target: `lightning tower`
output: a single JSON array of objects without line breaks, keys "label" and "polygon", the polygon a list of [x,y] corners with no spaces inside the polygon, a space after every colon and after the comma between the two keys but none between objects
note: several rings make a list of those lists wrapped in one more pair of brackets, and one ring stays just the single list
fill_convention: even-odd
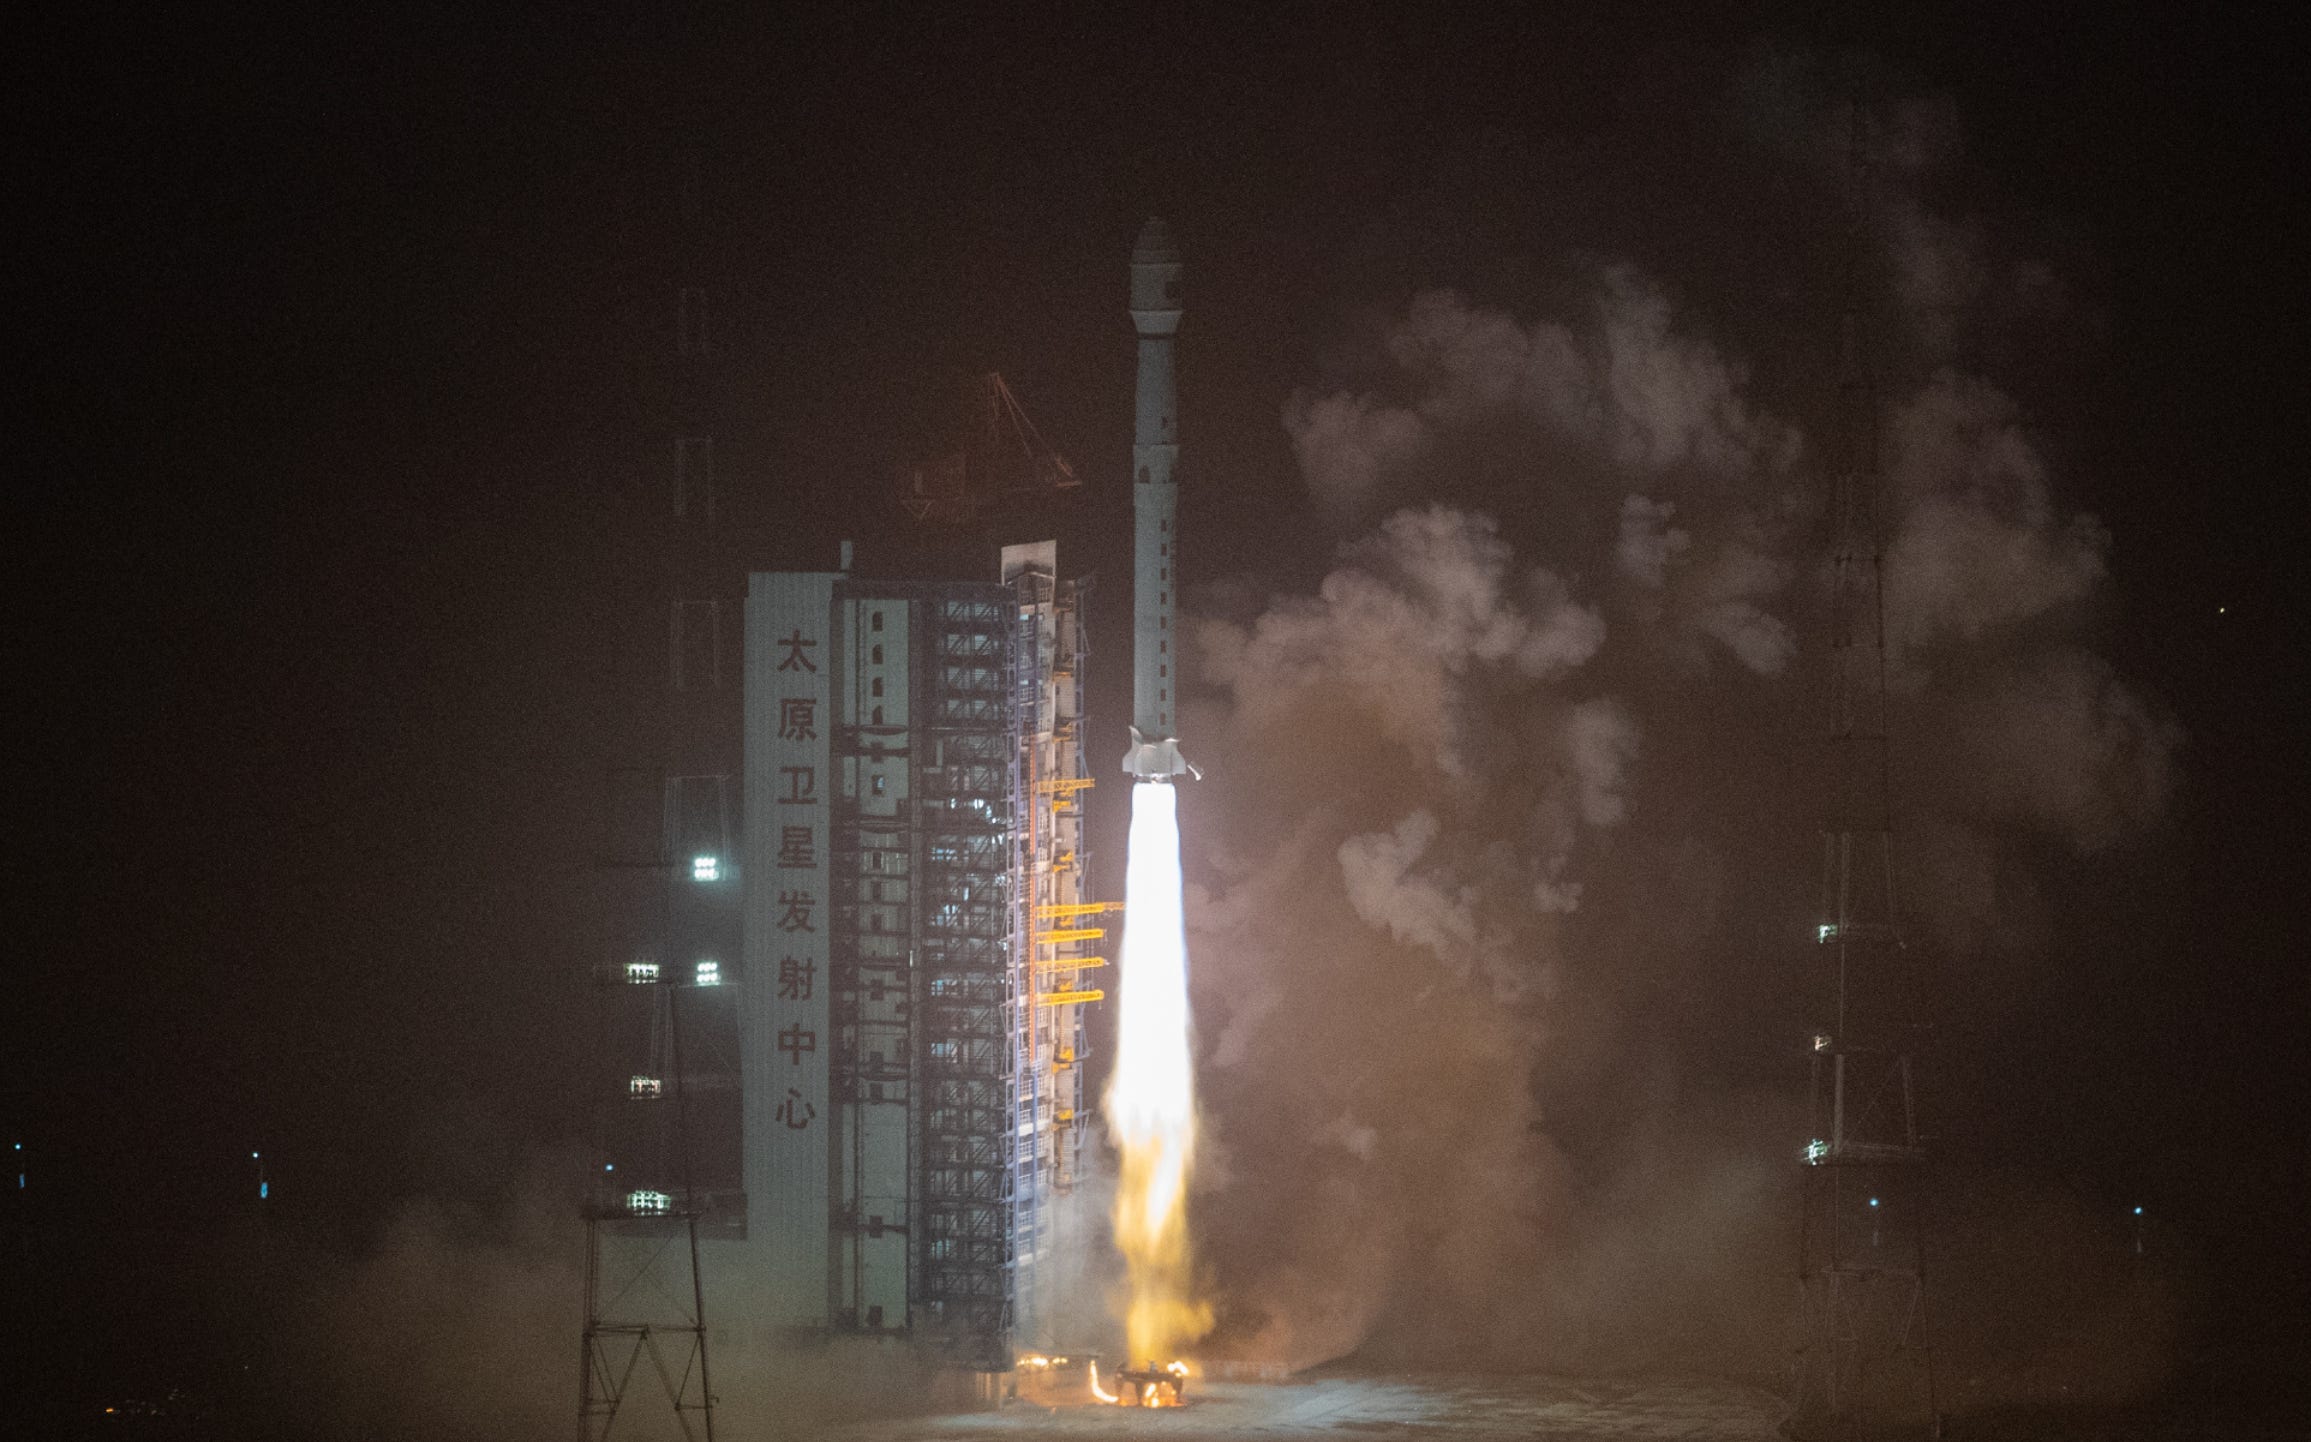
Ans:
[{"label": "lightning tower", "polygon": [[641,204],[625,209],[608,288],[634,347],[621,407],[605,408],[604,451],[648,509],[630,516],[629,562],[648,610],[626,634],[629,689],[620,696],[594,887],[596,1033],[590,1056],[585,1283],[577,1434],[581,1442],[672,1429],[686,1439],[712,1441],[715,1419],[701,1245],[741,1233],[735,1073],[739,904],[735,794],[739,713],[734,658],[742,572],[735,567],[716,480],[717,435],[732,408],[715,303],[727,297],[704,203],[702,161],[693,152],[674,174],[636,165],[634,197],[663,201],[674,230],[641,221]]},{"label": "lightning tower", "polygon": [[1800,1270],[1804,1325],[1790,1432],[1800,1439],[1940,1435],[1924,1272],[1924,1151],[1917,1121],[1909,967],[1896,912],[1887,725],[1876,387],[1865,340],[1867,139],[1865,110],[1852,103],[1837,403],[1833,430],[1832,577],[1822,899],[1814,939],[1834,986],[1833,1025],[1811,1039],[1812,1130],[1803,1152],[1804,1190]]}]

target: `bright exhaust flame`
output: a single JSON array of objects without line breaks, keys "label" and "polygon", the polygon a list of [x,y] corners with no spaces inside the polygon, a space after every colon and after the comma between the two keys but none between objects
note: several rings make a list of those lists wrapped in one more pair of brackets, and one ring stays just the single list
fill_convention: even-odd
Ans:
[{"label": "bright exhaust flame", "polygon": [[1116,1244],[1124,1259],[1129,1293],[1126,1328],[1130,1362],[1152,1368],[1209,1329],[1210,1309],[1194,1299],[1185,1200],[1193,1163],[1195,1119],[1176,789],[1166,782],[1135,784],[1127,861],[1124,934],[1120,967],[1117,1059],[1106,1101],[1107,1120],[1121,1159],[1113,1220]]}]

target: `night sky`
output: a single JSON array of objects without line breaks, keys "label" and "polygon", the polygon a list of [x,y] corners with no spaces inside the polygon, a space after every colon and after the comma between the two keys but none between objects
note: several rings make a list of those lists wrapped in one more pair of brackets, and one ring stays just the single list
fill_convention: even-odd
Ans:
[{"label": "night sky", "polygon": [[[1686,234],[1662,246],[1647,184],[1554,195],[1535,177],[1595,172],[1709,77],[1858,41],[1901,94],[1939,96],[1964,123],[1966,161],[1944,193],[2059,272],[2076,306],[2024,363],[2003,331],[1960,343],[1966,365],[2006,378],[2052,456],[2060,505],[2096,515],[2113,538],[2091,625],[2098,651],[2180,728],[2177,790],[2117,870],[2067,866],[2047,969],[1970,1043],[1963,1140],[1974,1155],[2105,1201],[2148,1200],[2212,1295],[2301,1331],[2306,887],[2301,469],[2305,315],[2301,52],[2274,23],[2017,6],[1899,5],[1875,20],[1796,9],[1693,23],[1681,7],[1561,6],[1486,18],[1345,8],[1184,9],[1141,20],[1057,6],[730,23],[601,11],[532,24],[465,10],[203,20],[111,5],[47,20],[11,54],[15,467],[10,981],[0,1119],[32,1160],[27,1245],[81,1262],[66,1330],[135,1349],[142,1386],[187,1333],[222,1326],[203,1260],[248,1223],[249,1150],[267,1152],[282,1227],[320,1256],[353,1257],[421,1200],[488,1217],[577,1137],[588,809],[630,696],[636,562],[620,545],[635,496],[612,463],[630,338],[622,225],[696,153],[744,324],[732,350],[745,412],[725,475],[763,568],[827,568],[850,537],[868,573],[894,574],[914,546],[886,477],[927,450],[957,376],[999,368],[1087,483],[1061,527],[1103,581],[1104,714],[1122,715],[1130,363],[1122,256],[1143,215],[1165,214],[1186,251],[1192,293],[1181,348],[1188,598],[1312,588],[1351,531],[1309,502],[1281,416],[1292,395],[1341,373],[1359,326],[1418,286],[1451,285],[1514,309],[1520,256],[1557,249],[1623,256],[1734,298],[1708,264],[1711,207],[1743,211],[1746,233],[1833,224],[1806,194],[1685,193]],[[1676,1034],[1695,1074],[1755,1081],[1784,1062],[1789,1019],[1733,1010]],[[1812,310],[1757,297],[1698,304],[1761,348],[1818,346]]]}]

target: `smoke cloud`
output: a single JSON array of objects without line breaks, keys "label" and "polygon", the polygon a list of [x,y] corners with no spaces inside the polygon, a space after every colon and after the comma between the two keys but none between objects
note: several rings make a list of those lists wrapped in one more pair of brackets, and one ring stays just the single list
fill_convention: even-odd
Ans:
[{"label": "smoke cloud", "polygon": [[[1192,631],[1204,691],[1184,722],[1217,783],[1190,790],[1191,930],[1213,1145],[1200,1215],[1226,1345],[1299,1364],[1351,1352],[1409,1362],[1776,1369],[1791,1339],[1801,1036],[1814,983],[1798,943],[1819,851],[1803,753],[1818,711],[1827,366],[1742,334],[1743,303],[1687,296],[1667,241],[1652,264],[1568,250],[1518,304],[1415,281],[1281,416],[1311,504],[1350,536],[1316,589],[1246,605],[1241,581],[1213,593]],[[2056,292],[2040,260],[2003,254],[1981,217],[1938,211],[1924,182],[1962,155],[1962,130],[1944,102],[1895,105],[1871,214],[1878,291],[1887,639],[1912,922],[1924,943],[2025,958],[2047,933],[2034,866],[2109,858],[2156,827],[2175,785],[2176,727],[2093,649],[2111,536],[2072,505],[2023,408],[1996,382],[1954,362],[1955,340]],[[1662,160],[1688,174],[1762,165],[1816,191],[1835,183],[1834,112],[1795,66],[1776,61],[1720,81],[1752,133]],[[1837,282],[1823,255],[1759,280],[1819,293]],[[1727,251],[1766,248],[1728,217]],[[1783,1052],[1786,1081],[1741,1081]],[[2116,1245],[2080,1226],[2060,1247]],[[2040,1198],[2005,1213],[2042,1219],[2058,1208]],[[2113,1296],[2079,1284],[2082,1314]],[[1724,1014],[1758,1025],[1745,1044]]]},{"label": "smoke cloud", "polygon": [[313,1259],[301,1275],[279,1345],[297,1358],[298,1432],[327,1438],[408,1435],[474,1439],[565,1436],[574,1413],[578,1325],[582,1314],[585,1239],[571,1180],[579,1173],[573,1157],[534,1158],[499,1204],[479,1208],[419,1200],[402,1209],[358,1258]]}]

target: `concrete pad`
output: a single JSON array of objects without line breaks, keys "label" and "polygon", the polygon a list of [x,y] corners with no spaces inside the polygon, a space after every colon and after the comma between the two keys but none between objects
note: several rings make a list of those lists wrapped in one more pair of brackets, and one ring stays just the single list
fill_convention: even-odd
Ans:
[{"label": "concrete pad", "polygon": [[1053,1408],[1020,1401],[995,1412],[866,1423],[829,1434],[842,1442],[993,1442],[999,1439],[1085,1439],[1089,1442],[1154,1439],[1166,1442],[1283,1442],[1304,1437],[1360,1442],[1589,1442],[1596,1438],[1621,1442],[1769,1442],[1785,1409],[1780,1399],[1756,1389],[1705,1380],[1399,1376],[1324,1376],[1274,1383],[1199,1381],[1191,1386],[1186,1408],[1149,1410],[1097,1405]]}]

